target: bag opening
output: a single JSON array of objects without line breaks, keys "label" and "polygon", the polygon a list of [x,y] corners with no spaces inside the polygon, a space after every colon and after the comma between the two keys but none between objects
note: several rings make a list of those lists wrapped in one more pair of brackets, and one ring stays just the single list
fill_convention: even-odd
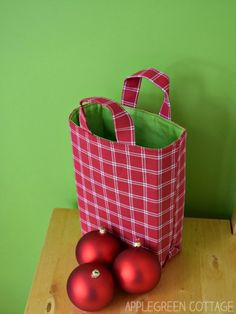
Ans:
[{"label": "bag opening", "polygon": [[[133,120],[135,128],[135,133],[136,145],[151,148],[163,148],[178,140],[184,131],[184,128],[167,119],[163,118],[157,114],[151,113],[144,110],[130,107],[126,106],[121,106],[129,113]],[[111,141],[116,141],[114,126],[111,112],[109,109],[98,104],[88,104],[84,107],[87,123],[89,128],[94,135],[107,139]],[[79,126],[79,109],[74,111],[74,113],[71,118],[72,122]]]}]

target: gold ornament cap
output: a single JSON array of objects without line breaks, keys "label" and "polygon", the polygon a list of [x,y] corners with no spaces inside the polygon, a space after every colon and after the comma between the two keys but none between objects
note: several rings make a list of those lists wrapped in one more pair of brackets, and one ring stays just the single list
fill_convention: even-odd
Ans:
[{"label": "gold ornament cap", "polygon": [[140,240],[136,240],[133,244],[134,247],[141,247],[142,245]]},{"label": "gold ornament cap", "polygon": [[105,227],[103,226],[102,225],[99,229],[99,233],[101,234],[105,234],[107,231]]},{"label": "gold ornament cap", "polygon": [[91,274],[91,277],[95,279],[99,277],[100,275],[100,271],[98,269],[94,269]]}]

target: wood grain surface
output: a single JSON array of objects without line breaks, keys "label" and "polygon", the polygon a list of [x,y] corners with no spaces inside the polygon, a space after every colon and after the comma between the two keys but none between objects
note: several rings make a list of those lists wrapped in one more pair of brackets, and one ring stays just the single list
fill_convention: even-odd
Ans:
[{"label": "wood grain surface", "polygon": [[[184,218],[184,234],[182,251],[167,264],[163,270],[161,280],[158,286],[150,292],[143,295],[128,295],[118,290],[113,302],[99,313],[135,313],[154,312],[154,302],[158,313],[169,313],[178,312],[178,307],[184,306],[178,313],[193,313],[189,306],[194,302],[203,301],[226,302],[230,301],[230,313],[236,313],[236,236],[231,233],[230,221],[222,220],[191,218]],[[86,312],[77,309],[69,300],[66,293],[66,284],[69,274],[77,265],[74,252],[76,244],[80,237],[80,226],[77,210],[67,209],[54,209],[41,255],[25,310],[25,314],[77,314]],[[197,313],[208,313],[208,309]],[[161,307],[162,303],[166,305]]]}]

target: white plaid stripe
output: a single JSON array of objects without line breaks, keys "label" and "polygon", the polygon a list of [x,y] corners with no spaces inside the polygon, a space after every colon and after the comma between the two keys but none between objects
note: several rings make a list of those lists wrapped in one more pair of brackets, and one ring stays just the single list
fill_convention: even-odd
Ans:
[{"label": "white plaid stripe", "polygon": [[[158,183],[158,187],[162,182],[162,173],[159,173],[161,174],[157,176]],[[159,159],[158,162],[158,169],[162,169],[162,159]],[[162,239],[162,236],[163,238],[161,227],[158,234],[157,232],[157,237],[161,239]],[[163,254],[161,253],[159,253],[159,258],[162,265],[163,263]],[[162,197],[162,189],[160,189],[159,192],[159,198],[160,200],[164,199]],[[163,211],[162,206],[162,202],[160,202],[159,208],[159,212],[161,212]],[[162,217],[161,216],[159,222],[162,227],[163,224]],[[171,200],[173,196],[169,195],[170,197]],[[169,244],[169,240],[168,238],[168,242]],[[168,223],[169,225],[169,220]]]},{"label": "white plaid stripe", "polygon": [[[94,201],[94,206],[96,214],[97,219],[97,223],[99,227],[102,227],[100,220],[99,211],[97,205],[98,204],[96,194],[93,183],[91,186],[92,188],[92,194]],[[88,155],[89,163],[90,166],[89,167],[90,178],[92,182],[96,181],[94,180],[92,164],[92,160],[91,156]],[[91,151],[90,141],[87,140],[86,143],[87,147],[87,151]],[[84,166],[85,167],[86,167],[85,163]],[[79,176],[79,173],[78,174]]]},{"label": "white plaid stripe", "polygon": [[[152,223],[148,223],[148,228],[153,231],[158,231],[162,229],[169,224],[169,221],[167,221],[162,224],[154,225]],[[123,219],[124,221],[131,222],[132,224],[133,219],[129,217],[132,217],[130,216],[125,216],[121,213],[117,212],[114,213],[112,212],[109,214],[114,215],[119,217],[117,218]],[[90,206],[94,206],[94,202],[93,201],[89,201],[89,199],[84,197],[80,196],[81,200],[83,200],[83,202]],[[97,205],[97,207],[100,213],[102,212],[106,214],[107,209],[99,205]],[[135,223],[136,225],[143,226],[143,220],[136,220]],[[158,215],[159,219],[161,217],[171,209],[166,210],[161,214]],[[91,212],[87,211],[89,216],[97,217],[96,213],[94,214]],[[148,217],[157,217],[153,214],[152,214],[148,213]],[[138,212],[143,213],[140,209],[138,210],[137,211],[135,207],[135,212],[138,213]],[[119,228],[126,228],[118,224],[114,224],[117,226],[119,226]],[[81,187],[79,188],[83,188],[84,187],[80,184],[77,185]],[[121,205],[121,208],[125,208],[125,206]],[[109,203],[113,203],[114,204],[113,202],[109,200]],[[137,239],[135,238],[131,240],[134,241]],[[96,222],[96,224],[98,228],[98,224]],[[144,235],[142,233],[142,239]],[[101,217],[99,218],[102,220],[103,220]],[[161,237],[157,237],[160,238],[161,240]],[[134,233],[135,235],[137,234],[135,233]],[[172,221],[174,220],[169,220]]]},{"label": "white plaid stripe", "polygon": [[[151,242],[156,245],[157,244],[162,244],[163,239],[167,239],[171,238],[172,232],[167,233],[163,234],[162,238],[156,237],[152,237],[147,235],[147,237],[145,240],[146,243]],[[122,230],[127,232],[128,234],[129,232],[132,237],[132,239],[128,239],[124,238],[124,240],[132,244],[133,244],[135,239],[143,239],[144,236],[143,233],[136,231],[136,233],[131,232],[131,230],[123,226],[122,229]],[[107,219],[101,218],[100,219],[103,225],[107,224]],[[94,219],[98,218],[94,215],[91,211],[87,214],[91,217],[89,218],[93,217]],[[98,229],[98,225],[97,224],[93,224],[90,222],[88,222],[88,224],[95,227],[94,229]],[[162,228],[168,225],[170,223],[168,222],[167,222],[162,226],[158,228]],[[133,220],[131,219],[127,219],[127,218],[125,220],[130,222]],[[142,224],[140,222],[136,224],[142,227]],[[82,217],[82,221],[87,222],[87,220],[83,220],[83,218]],[[167,246],[165,247],[169,249],[169,247]],[[118,225],[117,225],[117,226],[121,227]],[[89,201],[88,204],[90,203]]]},{"label": "white plaid stripe", "polygon": [[[171,200],[171,206],[172,210],[170,211],[170,215],[172,223],[171,232],[171,240],[169,250],[171,251],[172,242],[174,231],[174,227],[173,229],[175,216],[176,206],[176,201],[174,197],[172,197]],[[176,196],[175,192],[175,188],[177,180],[176,179],[174,183],[172,180],[171,189],[171,194],[174,194]],[[175,169],[172,169],[171,174],[171,179],[176,178],[176,166]],[[176,154],[177,153],[173,154],[172,155],[172,164],[176,164],[176,159],[175,161]]]},{"label": "white plaid stripe", "polygon": [[[185,147],[186,137],[186,133],[185,135],[180,142],[180,146],[177,163],[178,165],[177,171],[176,192],[177,197],[176,198],[176,212],[173,231],[173,237],[172,250],[170,250],[170,255],[175,255],[177,252],[181,243],[182,239],[183,220],[184,216],[184,209],[183,211],[184,203],[184,192],[180,193],[182,187],[185,192],[185,157],[186,151]],[[183,160],[183,162],[180,161]]]},{"label": "white plaid stripe", "polygon": [[[114,179],[114,190],[115,196],[116,198],[115,203],[117,207],[117,214],[119,222],[118,229],[119,227],[120,233],[120,238],[123,239],[125,238],[124,235],[123,231],[124,229],[122,221],[122,214],[121,203],[119,195],[118,182],[118,177],[116,163],[116,155],[114,151],[114,150],[111,151],[112,165],[113,175],[112,175]],[[111,179],[112,179],[110,175],[109,177]],[[105,175],[105,172],[104,174],[101,175]]]},{"label": "white plaid stripe", "polygon": [[[144,199],[144,196],[129,192],[119,191],[119,194],[124,196],[131,197],[131,195],[135,197],[137,200],[141,200],[145,199],[145,201],[154,204],[160,204],[164,201],[166,201],[174,197],[175,195],[174,191],[161,199],[156,199],[148,198],[147,195]],[[115,193],[116,191],[117,190],[113,188],[108,186],[102,182],[98,182],[94,180],[89,176],[87,176],[81,173],[77,170],[75,170],[75,172],[83,177],[83,179],[86,179],[95,185],[101,186],[103,188]],[[144,187],[147,189],[149,186],[146,184],[142,184],[139,186]],[[129,179],[125,181],[129,184],[131,184],[134,182]],[[118,180],[119,176],[115,178]],[[96,194],[97,198],[98,197],[100,196]],[[124,181],[122,180],[122,182],[126,182]],[[103,178],[105,177],[103,176],[102,176]]]},{"label": "white plaid stripe", "polygon": [[[130,153],[128,147],[127,148],[126,152],[127,172],[127,177],[128,193],[130,209],[129,208],[131,226],[133,242],[137,240],[137,235],[136,224],[134,223],[138,222],[135,220],[134,213],[135,210],[133,202],[133,198],[135,197],[133,193],[131,175],[130,169],[131,169]],[[124,217],[123,218],[124,220]]]},{"label": "white plaid stripe", "polygon": [[[84,213],[88,219],[88,223],[90,223],[89,218],[89,209],[86,203],[85,204],[84,209]],[[78,149],[81,146],[79,133],[76,133],[76,142]],[[82,189],[82,195],[84,196],[82,196],[85,200],[87,197],[87,193],[85,189]],[[81,162],[80,172],[83,173],[83,165]],[[84,185],[84,179],[81,175],[81,180],[83,187]],[[80,151],[79,149],[77,151],[79,159],[81,156]],[[79,200],[79,198],[81,195],[78,191],[77,189],[78,202]],[[84,234],[83,225],[82,227],[82,231]],[[77,179],[76,181],[76,185],[78,183]]]},{"label": "white plaid stripe", "polygon": [[145,149],[142,149],[141,154],[142,171],[143,181],[142,180],[143,188],[143,195],[144,205],[143,209],[144,213],[144,239],[143,243],[144,245],[146,244],[145,241],[149,238],[148,229],[149,231],[148,215],[147,200],[148,202],[147,191],[148,186],[147,181],[146,162],[146,160]]},{"label": "white plaid stripe", "polygon": [[[161,217],[172,209],[173,211],[173,206],[171,206],[167,209],[169,210],[158,211],[158,213],[147,212],[150,217],[155,217],[159,218]],[[120,202],[119,206],[123,206],[121,207],[128,210],[130,210],[130,206],[125,204],[125,203]],[[77,182],[76,184],[78,188],[83,189],[84,189],[84,185],[81,184]],[[143,213],[143,208],[141,209],[137,207],[135,207],[135,211],[138,212]],[[109,199],[109,203],[116,205],[117,205],[117,202],[113,200]],[[94,192],[96,197],[102,199],[103,199],[103,196],[99,195],[98,193]],[[161,204],[161,201],[156,202],[153,200],[152,199],[152,203]],[[139,196],[139,198],[136,198],[136,195],[134,195],[136,199],[140,200],[144,199]],[[124,193],[128,196],[131,195],[128,193]],[[97,206],[100,210],[102,207],[101,208],[98,204]],[[120,195],[125,194],[119,192]],[[98,183],[95,184],[99,185]],[[173,193],[172,198],[174,195]],[[170,197],[167,198],[171,198],[171,195]],[[102,185],[101,185],[102,187],[104,186]],[[167,199],[166,197],[165,201]],[[91,204],[93,204],[92,202]]]},{"label": "white plaid stripe", "polygon": [[[163,188],[167,186],[171,183],[174,183],[176,180],[176,178],[174,178],[170,180],[170,181],[156,185],[149,183],[148,187],[155,190],[158,189],[158,190]],[[151,172],[151,174],[153,174],[157,176],[160,175],[162,175],[171,170],[171,171],[175,169],[177,167],[173,165],[174,166],[170,167],[164,171],[156,171]],[[107,177],[108,178],[112,179],[115,177],[114,176],[103,171],[95,168],[94,167],[93,171]],[[132,183],[137,184],[135,185],[143,186],[143,183],[139,181],[133,180],[132,179]],[[75,161],[79,163],[82,161],[74,155],[73,156]],[[112,166],[118,166],[122,167],[123,166],[119,163],[112,163]],[[121,182],[125,182],[128,180],[124,178],[119,178],[119,181]],[[136,167],[132,167],[131,165],[130,170],[136,170],[136,172],[138,168]],[[89,169],[90,169],[90,166],[88,164],[84,164],[83,166]],[[91,158],[91,155],[89,154],[86,155],[90,158]],[[75,170],[79,175],[80,173],[75,168]],[[93,181],[90,177],[86,177],[86,176],[84,177],[90,179]],[[150,173],[148,170],[147,169],[147,173]],[[101,161],[99,158],[98,160],[101,162]],[[106,163],[103,160],[104,164]],[[83,151],[82,149],[81,152]]]},{"label": "white plaid stripe", "polygon": [[[165,149],[162,149],[163,154],[157,153],[157,150],[155,149],[145,148],[146,152],[145,153],[147,158],[150,159],[156,160],[165,158],[170,156],[178,151],[178,148],[172,148],[172,147],[174,143],[173,143],[169,146],[171,146],[171,151],[166,151],[165,153]],[[101,138],[93,134],[93,138],[87,139],[83,134],[79,135],[86,141],[89,140],[91,144],[97,145],[97,138]],[[140,150],[136,152],[132,151],[132,157],[140,157],[142,146],[140,146],[136,145],[137,148],[140,148]],[[120,149],[119,146],[116,146],[117,147],[113,147],[116,151],[118,153],[126,155],[124,154],[126,154],[125,150]],[[111,148],[110,146],[105,145],[101,143],[101,148],[104,150],[108,150],[109,152]],[[78,133],[73,130],[70,132],[76,135]],[[112,146],[113,144],[116,145],[116,142],[110,142],[111,147]],[[179,139],[175,142],[179,143]],[[91,154],[91,152],[88,152],[88,154]],[[74,146],[76,147],[76,143]],[[108,160],[107,160],[108,162],[110,161]]]},{"label": "white plaid stripe", "polygon": [[[105,201],[107,212],[107,223],[109,227],[109,230],[112,230],[112,228],[110,216],[109,206],[107,194],[106,187],[105,183],[104,176],[101,176],[101,182],[104,187],[103,192],[104,193],[103,197]],[[98,144],[97,142],[98,150],[98,155],[100,158],[101,161],[102,159],[102,152],[100,139],[98,139]],[[104,163],[100,162],[100,168],[103,173],[103,164]],[[92,168],[92,165],[91,166]],[[94,204],[93,205],[94,207]],[[96,218],[97,220],[97,217]]]}]

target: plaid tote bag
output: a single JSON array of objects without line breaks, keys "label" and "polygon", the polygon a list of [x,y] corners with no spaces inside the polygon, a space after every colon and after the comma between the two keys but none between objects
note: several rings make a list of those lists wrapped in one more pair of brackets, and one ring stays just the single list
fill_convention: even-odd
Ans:
[{"label": "plaid tote bag", "polygon": [[[129,244],[139,239],[144,247],[150,250],[157,255],[162,266],[170,258],[178,253],[181,247],[184,209],[185,187],[185,162],[186,130],[171,121],[171,109],[169,99],[169,80],[167,76],[155,69],[150,68],[129,76],[124,82],[121,105],[111,100],[101,97],[95,97],[82,99],[79,107],[70,114],[69,121],[72,143],[74,166],[81,226],[83,234],[103,226]],[[164,100],[158,115],[136,108],[142,78],[146,78],[163,91]]]}]

